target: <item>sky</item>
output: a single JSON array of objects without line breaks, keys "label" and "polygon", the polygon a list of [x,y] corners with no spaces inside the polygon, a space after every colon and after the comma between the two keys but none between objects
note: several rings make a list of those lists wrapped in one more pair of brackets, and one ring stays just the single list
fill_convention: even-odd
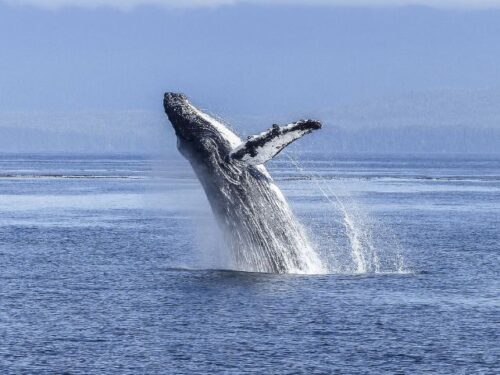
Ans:
[{"label": "sky", "polygon": [[392,6],[421,5],[436,8],[467,8],[486,9],[500,6],[500,0],[2,0],[13,5],[18,4],[23,4],[37,6],[45,8],[78,7],[83,7],[92,8],[106,6],[121,9],[129,9],[137,6],[146,5],[154,5],[168,7],[187,7],[191,8],[196,7],[212,7],[226,5],[235,5],[243,3],[250,4],[296,5],[346,6]]},{"label": "sky", "polygon": [[[357,131],[360,127],[423,126],[500,128],[500,112],[496,104],[500,91],[500,1],[377,0],[373,1],[227,0],[0,0],[0,130],[7,127],[14,138],[18,128],[33,129],[33,134],[82,131],[87,125],[68,116],[63,127],[54,120],[61,113],[96,119],[99,113],[109,120],[110,137],[115,137],[125,113],[146,113],[143,123],[153,124],[162,114],[162,96],[165,91],[184,91],[197,104],[237,124],[242,133],[265,129],[274,121],[290,121],[298,117],[323,117],[330,124]],[[22,140],[16,147],[12,149],[23,149]],[[30,138],[26,130],[22,139]]]}]

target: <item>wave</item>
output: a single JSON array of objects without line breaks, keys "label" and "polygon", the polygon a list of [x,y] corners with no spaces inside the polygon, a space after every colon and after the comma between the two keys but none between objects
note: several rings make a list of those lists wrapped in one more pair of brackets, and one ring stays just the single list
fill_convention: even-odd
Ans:
[{"label": "wave", "polygon": [[[419,181],[449,181],[472,182],[476,181],[487,182],[493,182],[500,181],[500,176],[434,176],[420,175],[416,176],[402,175],[397,176],[391,175],[352,175],[322,175],[321,180],[363,180],[372,181],[377,180],[392,181],[390,180],[399,181],[410,181],[414,180]],[[274,180],[289,181],[296,181],[311,180],[315,178],[309,176],[277,176]]]},{"label": "wave", "polygon": [[[430,181],[461,182],[495,182],[500,181],[500,176],[495,175],[487,176],[440,176],[418,175],[384,175],[348,174],[338,174],[336,175],[321,175],[322,180],[340,181],[345,180],[388,181]],[[155,179],[168,179],[173,177],[179,178],[179,176],[128,175],[96,174],[69,174],[47,173],[41,174],[19,173],[0,173],[0,179],[132,179],[136,180]],[[290,175],[275,173],[273,178],[278,181],[305,181],[314,179],[314,177],[303,175]],[[192,177],[188,176],[188,179]]]},{"label": "wave", "polygon": [[144,176],[118,175],[77,175],[55,174],[0,174],[0,179],[145,179],[148,177]]}]

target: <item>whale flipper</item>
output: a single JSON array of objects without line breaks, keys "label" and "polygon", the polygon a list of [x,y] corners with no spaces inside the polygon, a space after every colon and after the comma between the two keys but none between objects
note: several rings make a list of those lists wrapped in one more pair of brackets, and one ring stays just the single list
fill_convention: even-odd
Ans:
[{"label": "whale flipper", "polygon": [[313,120],[301,120],[284,126],[273,125],[273,127],[266,131],[248,138],[248,140],[237,147],[229,154],[230,158],[243,162],[250,165],[259,165],[264,163],[271,159],[285,148],[286,146],[304,135],[322,127],[321,122]]}]

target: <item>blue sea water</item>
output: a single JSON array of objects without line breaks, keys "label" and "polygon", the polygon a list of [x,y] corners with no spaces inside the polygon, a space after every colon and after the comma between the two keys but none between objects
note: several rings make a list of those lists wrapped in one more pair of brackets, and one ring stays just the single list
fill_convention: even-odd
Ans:
[{"label": "blue sea water", "polygon": [[273,275],[229,270],[227,257],[200,186],[186,161],[123,155],[0,155],[0,374],[92,374],[194,374],[198,373],[321,374],[494,374],[499,372],[500,294],[500,158],[483,156],[369,156],[307,154],[282,156],[268,167],[303,224],[329,272],[318,275]]}]

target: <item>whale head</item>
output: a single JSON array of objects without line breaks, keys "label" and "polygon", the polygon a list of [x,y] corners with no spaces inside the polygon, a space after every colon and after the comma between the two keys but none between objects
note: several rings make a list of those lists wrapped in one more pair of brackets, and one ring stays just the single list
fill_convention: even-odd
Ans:
[{"label": "whale head", "polygon": [[196,160],[203,163],[218,161],[219,163],[227,160],[231,150],[238,146],[241,142],[240,138],[220,122],[201,111],[191,104],[185,94],[168,92],[164,96],[164,109],[175,131],[177,138],[177,146],[180,152],[190,161]]}]

